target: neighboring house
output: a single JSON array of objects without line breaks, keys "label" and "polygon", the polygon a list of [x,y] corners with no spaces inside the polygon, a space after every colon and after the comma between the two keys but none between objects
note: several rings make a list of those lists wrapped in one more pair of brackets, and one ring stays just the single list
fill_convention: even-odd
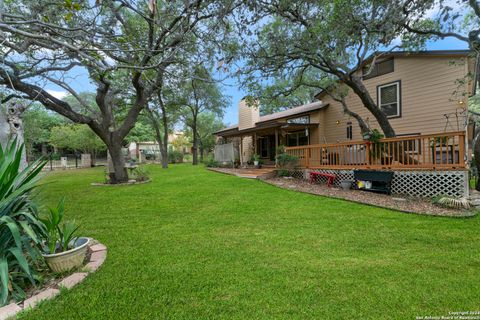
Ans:
[{"label": "neighboring house", "polygon": [[[258,153],[265,163],[275,164],[276,148],[280,145],[286,145],[288,153],[298,156],[302,167],[310,169],[352,170],[362,168],[400,170],[423,169],[427,170],[452,169],[465,170],[468,151],[465,135],[467,130],[467,107],[468,97],[473,91],[473,81],[467,81],[467,76],[473,69],[473,64],[468,57],[470,51],[458,50],[448,51],[427,51],[415,53],[399,52],[386,54],[377,60],[372,72],[363,78],[364,83],[377,104],[390,118],[390,122],[397,134],[397,138],[384,140],[381,150],[373,150],[376,156],[372,157],[371,145],[362,140],[360,129],[355,119],[344,114],[341,104],[335,101],[325,93],[319,93],[316,97],[319,101],[269,115],[260,116],[259,109],[247,106],[243,100],[239,105],[239,124],[214,133],[222,143],[233,141],[238,145],[241,163],[249,161],[253,153]],[[351,110],[361,115],[372,129],[380,129],[374,118],[362,104],[360,98],[350,91],[345,101]]]},{"label": "neighboring house", "polygon": [[[131,142],[128,146],[128,153],[130,157],[138,160],[138,162],[151,161],[160,161],[161,157],[159,145],[156,141],[147,141],[143,142]],[[186,141],[185,136],[183,132],[175,132],[168,135],[168,150],[174,150],[182,152],[184,154],[190,153],[190,149]]]}]

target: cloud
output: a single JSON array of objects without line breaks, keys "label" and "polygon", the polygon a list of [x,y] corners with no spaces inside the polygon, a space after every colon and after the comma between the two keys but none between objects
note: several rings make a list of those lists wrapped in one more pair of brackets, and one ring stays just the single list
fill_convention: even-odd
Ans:
[{"label": "cloud", "polygon": [[50,90],[46,90],[47,92],[48,93],[58,99],[62,99],[66,97],[68,94],[68,92],[64,91]]}]

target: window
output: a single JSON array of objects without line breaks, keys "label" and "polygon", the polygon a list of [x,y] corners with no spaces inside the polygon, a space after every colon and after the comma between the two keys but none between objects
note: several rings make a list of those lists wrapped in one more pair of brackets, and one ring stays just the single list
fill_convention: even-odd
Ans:
[{"label": "window", "polygon": [[347,122],[347,129],[346,127],[347,133],[347,138],[348,140],[352,140],[353,138],[353,129],[352,122],[348,121],[350,122]]},{"label": "window", "polygon": [[308,128],[304,130],[287,133],[287,137],[286,142],[287,142],[287,146],[298,146],[307,145],[309,144],[308,133]]},{"label": "window", "polygon": [[365,80],[379,76],[389,73],[394,71],[394,58],[389,58],[391,59],[387,59],[376,62],[372,69],[370,73],[367,72],[370,70],[370,65],[368,65],[364,66],[362,70],[363,78]]},{"label": "window", "polygon": [[299,117],[295,118],[287,119],[287,123],[294,124],[308,124],[310,123],[310,119],[309,116],[302,116],[304,117]]},{"label": "window", "polygon": [[401,115],[401,98],[400,81],[389,83],[390,84],[381,85],[377,87],[377,100],[378,106],[389,118],[400,117]]}]

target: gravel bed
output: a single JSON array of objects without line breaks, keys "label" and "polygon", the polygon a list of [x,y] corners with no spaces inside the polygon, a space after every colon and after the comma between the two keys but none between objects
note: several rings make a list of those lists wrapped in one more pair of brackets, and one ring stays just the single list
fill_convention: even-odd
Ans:
[{"label": "gravel bed", "polygon": [[424,199],[408,197],[401,195],[389,195],[377,193],[355,190],[345,190],[333,187],[328,187],[324,184],[312,184],[305,180],[296,179],[289,177],[277,177],[263,180],[267,183],[286,189],[318,195],[353,201],[356,202],[411,213],[440,216],[459,217],[470,217],[476,215],[476,210],[459,210],[441,207],[434,204],[428,199]]}]

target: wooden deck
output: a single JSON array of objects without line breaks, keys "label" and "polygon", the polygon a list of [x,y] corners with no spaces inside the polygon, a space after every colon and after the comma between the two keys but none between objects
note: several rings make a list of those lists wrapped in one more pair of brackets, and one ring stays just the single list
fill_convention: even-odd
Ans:
[{"label": "wooden deck", "polygon": [[329,144],[322,144],[293,147],[287,147],[285,152],[298,158],[299,165],[304,168],[341,169],[377,169],[410,170],[420,169],[425,170],[466,170],[465,131],[452,132],[381,139],[375,143],[368,141],[352,141]]}]

